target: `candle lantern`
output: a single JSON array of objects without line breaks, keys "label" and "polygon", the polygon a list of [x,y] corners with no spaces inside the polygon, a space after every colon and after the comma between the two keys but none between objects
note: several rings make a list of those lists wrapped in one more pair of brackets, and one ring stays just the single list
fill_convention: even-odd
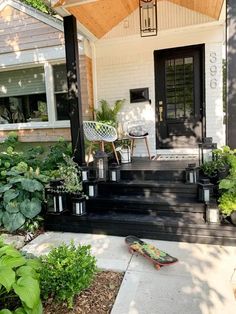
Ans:
[{"label": "candle lantern", "polygon": [[198,184],[198,191],[199,201],[207,203],[211,202],[210,201],[213,190],[214,185],[210,183],[210,180],[208,179],[202,179]]},{"label": "candle lantern", "polygon": [[84,196],[74,196],[72,199],[72,209],[73,215],[80,216],[85,215],[86,213],[86,197]]},{"label": "candle lantern", "polygon": [[111,182],[119,182],[120,180],[120,166],[116,165],[117,164],[112,164],[109,169],[109,178]]},{"label": "candle lantern", "polygon": [[97,151],[94,157],[94,166],[96,175],[96,179],[99,181],[105,181],[107,180],[108,168],[108,159],[107,154],[103,151]]},{"label": "candle lantern", "polygon": [[50,187],[46,187],[45,189],[46,205],[47,211],[48,213],[59,214],[63,212],[63,211],[67,209],[67,201],[66,194],[57,187],[54,188]]},{"label": "candle lantern", "polygon": [[89,167],[88,167],[84,165],[81,167],[81,174],[82,180],[83,182],[87,182],[89,177]]},{"label": "candle lantern", "polygon": [[206,222],[210,224],[220,224],[220,214],[219,209],[216,203],[210,203],[206,205]]},{"label": "candle lantern", "polygon": [[197,183],[199,175],[199,168],[195,165],[197,164],[189,164],[185,171],[186,171],[186,183],[195,184]]},{"label": "candle lantern", "polygon": [[199,144],[199,152],[200,158],[199,158],[201,163],[203,163],[208,162],[213,160],[214,158],[213,150],[216,149],[217,149],[217,144],[212,142],[212,138],[210,137],[206,137],[208,138],[204,138],[202,143]]},{"label": "candle lantern", "polygon": [[87,195],[91,198],[96,197],[98,194],[98,184],[96,180],[92,181],[89,181],[87,184]]}]

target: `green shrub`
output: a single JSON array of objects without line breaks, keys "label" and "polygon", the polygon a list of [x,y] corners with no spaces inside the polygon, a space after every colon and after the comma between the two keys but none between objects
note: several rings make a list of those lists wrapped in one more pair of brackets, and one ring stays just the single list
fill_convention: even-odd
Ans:
[{"label": "green shrub", "polygon": [[123,106],[125,102],[125,99],[121,99],[123,100],[117,100],[112,108],[106,100],[101,100],[99,101],[100,105],[99,110],[96,111],[96,119],[97,121],[113,125],[114,126],[116,126],[117,122],[117,116],[119,112]]},{"label": "green shrub", "polygon": [[6,183],[0,187],[0,225],[2,224],[7,230],[11,232],[16,230],[20,228],[24,225],[27,220],[31,220],[35,218],[41,211],[42,203],[43,199],[44,185],[48,180],[48,178],[40,174],[39,169],[34,170],[28,166],[25,162],[21,162],[10,169],[6,174]]},{"label": "green shrub", "polygon": [[39,275],[39,270],[41,267],[40,261],[36,259],[27,259],[18,251],[10,245],[4,245],[2,241],[0,241],[0,314],[42,314],[42,304],[40,298]]},{"label": "green shrub", "polygon": [[80,246],[76,247],[73,242],[69,246],[65,244],[53,249],[48,256],[42,257],[42,267],[40,276],[42,297],[46,299],[50,296],[60,302],[66,301],[70,309],[73,305],[73,298],[82,291],[90,286],[96,272],[96,261],[90,252],[90,246]]},{"label": "green shrub", "polygon": [[235,193],[225,192],[227,193],[223,193],[219,200],[219,207],[222,213],[226,215],[226,216],[230,216],[233,211],[236,211],[236,193]]}]

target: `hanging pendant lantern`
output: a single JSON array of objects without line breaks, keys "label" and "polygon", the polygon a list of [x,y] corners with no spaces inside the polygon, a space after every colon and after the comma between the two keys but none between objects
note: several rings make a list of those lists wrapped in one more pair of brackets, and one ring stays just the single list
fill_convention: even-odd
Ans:
[{"label": "hanging pendant lantern", "polygon": [[156,36],[157,34],[158,29],[157,22],[157,0],[139,0],[140,21],[140,31],[141,37]]}]

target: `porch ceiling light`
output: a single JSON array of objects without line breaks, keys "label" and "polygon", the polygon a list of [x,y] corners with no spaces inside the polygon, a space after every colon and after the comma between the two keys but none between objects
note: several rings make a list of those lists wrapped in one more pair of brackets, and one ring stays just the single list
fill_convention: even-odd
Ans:
[{"label": "porch ceiling light", "polygon": [[140,23],[140,31],[141,37],[156,36],[157,34],[158,29],[157,22],[157,0],[139,0]]}]

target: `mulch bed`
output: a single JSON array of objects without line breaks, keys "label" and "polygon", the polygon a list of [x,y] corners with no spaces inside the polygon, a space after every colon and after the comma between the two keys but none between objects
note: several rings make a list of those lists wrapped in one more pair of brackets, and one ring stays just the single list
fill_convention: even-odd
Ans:
[{"label": "mulch bed", "polygon": [[114,303],[120,287],[124,274],[115,272],[108,271],[104,271],[98,273],[91,287],[83,292],[75,298],[73,310],[68,310],[65,304],[58,304],[52,299],[47,300],[44,304],[44,314],[53,314],[57,313],[64,314],[107,314],[111,312]]}]

